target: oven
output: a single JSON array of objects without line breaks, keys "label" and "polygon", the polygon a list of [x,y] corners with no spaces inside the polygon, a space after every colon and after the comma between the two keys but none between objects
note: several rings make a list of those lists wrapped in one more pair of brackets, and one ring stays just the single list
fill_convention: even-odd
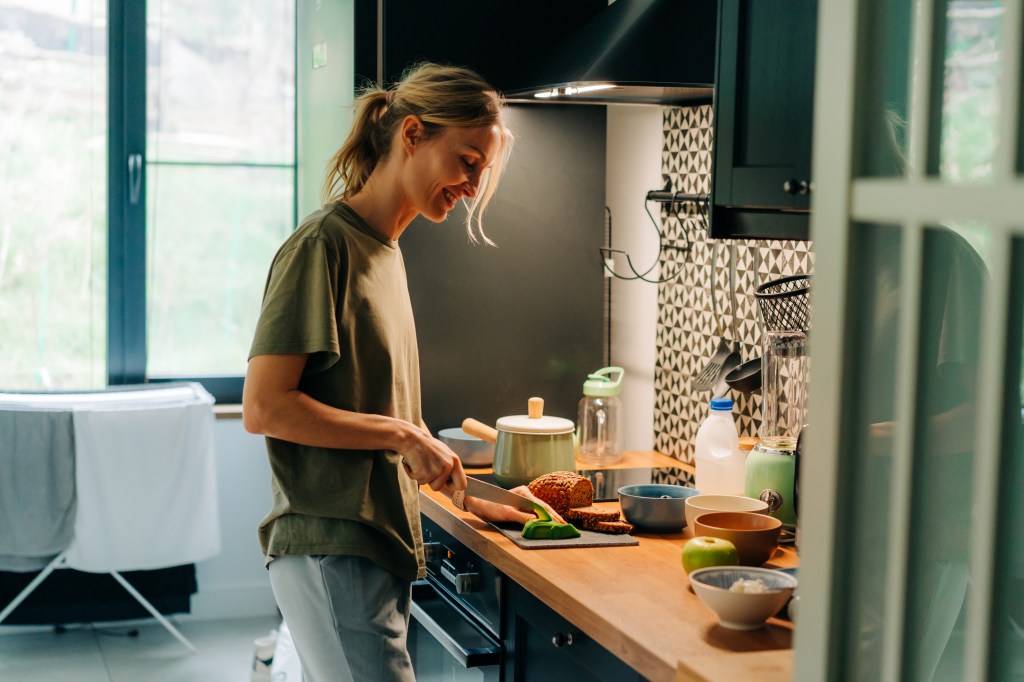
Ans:
[{"label": "oven", "polygon": [[427,567],[427,579],[414,582],[408,640],[408,647],[418,682],[446,681],[496,682],[500,676],[502,650],[500,636],[501,612],[501,574],[424,515],[422,521]]}]

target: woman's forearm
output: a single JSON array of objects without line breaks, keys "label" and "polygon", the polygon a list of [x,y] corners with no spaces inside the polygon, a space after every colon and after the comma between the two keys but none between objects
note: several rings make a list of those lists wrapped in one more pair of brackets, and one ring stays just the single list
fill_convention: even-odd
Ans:
[{"label": "woman's forearm", "polygon": [[260,415],[246,426],[256,433],[308,446],[360,450],[388,450],[400,452],[408,448],[411,441],[424,435],[420,428],[408,422],[387,416],[353,412],[328,406],[295,388],[273,396],[262,396],[250,404]]}]

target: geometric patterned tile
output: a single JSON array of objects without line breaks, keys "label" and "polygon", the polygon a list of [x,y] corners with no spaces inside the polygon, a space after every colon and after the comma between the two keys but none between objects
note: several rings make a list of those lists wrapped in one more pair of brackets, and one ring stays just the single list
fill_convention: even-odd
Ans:
[{"label": "geometric patterned tile", "polygon": [[[688,252],[677,248],[664,248],[658,264],[662,279],[671,274],[675,277],[658,285],[657,349],[655,375],[654,448],[687,463],[693,463],[693,440],[708,411],[709,393],[691,390],[690,380],[708,361],[718,344],[719,322],[727,339],[732,340],[733,305],[739,349],[744,360],[760,356],[762,329],[753,292],[757,286],[780,277],[813,272],[814,258],[811,242],[788,240],[719,240],[717,258],[713,258],[712,243],[704,238],[707,226],[706,209],[690,204],[661,205],[664,244],[669,247],[690,247]],[[663,125],[662,174],[672,192],[710,194],[713,135],[713,111],[710,105],[695,107],[665,107]],[[762,403],[760,394],[743,394],[732,390],[740,436],[757,436],[761,421]],[[736,245],[735,292],[730,301],[728,246]],[[716,295],[712,304],[710,282],[714,278]]]}]

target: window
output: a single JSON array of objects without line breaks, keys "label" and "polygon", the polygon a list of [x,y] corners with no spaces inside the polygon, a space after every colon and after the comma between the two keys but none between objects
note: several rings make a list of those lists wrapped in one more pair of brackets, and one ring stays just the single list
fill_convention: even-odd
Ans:
[{"label": "window", "polygon": [[0,179],[0,388],[31,390],[100,388],[109,383],[198,378],[222,401],[238,399],[269,260],[295,222],[294,65],[294,3],[284,0],[151,0],[145,4],[115,0],[0,0],[0,138],[6,159]]}]

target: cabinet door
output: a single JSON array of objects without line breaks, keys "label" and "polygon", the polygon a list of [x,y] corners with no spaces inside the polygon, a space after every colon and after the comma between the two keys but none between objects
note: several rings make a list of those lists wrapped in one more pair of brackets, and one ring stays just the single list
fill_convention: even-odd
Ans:
[{"label": "cabinet door", "polygon": [[[791,220],[771,212],[807,212],[810,205],[810,170],[816,20],[817,0],[721,0],[720,9],[715,116],[714,211],[711,236],[806,237],[806,216]],[[752,214],[753,220],[736,217],[737,213]],[[763,234],[749,234],[750,229]]]},{"label": "cabinet door", "polygon": [[481,2],[477,0],[432,0],[428,4],[418,0],[356,0],[355,64],[358,84],[365,80],[377,81],[378,68],[386,84],[397,81],[408,67],[425,60],[473,68],[499,90],[508,91],[534,85],[530,80],[552,45],[557,45],[607,6],[607,0],[510,0]]},{"label": "cabinet door", "polygon": [[504,679],[525,682],[536,680],[587,680],[616,682],[643,681],[643,677],[603,647],[517,584],[507,581],[505,613],[506,653]]}]

